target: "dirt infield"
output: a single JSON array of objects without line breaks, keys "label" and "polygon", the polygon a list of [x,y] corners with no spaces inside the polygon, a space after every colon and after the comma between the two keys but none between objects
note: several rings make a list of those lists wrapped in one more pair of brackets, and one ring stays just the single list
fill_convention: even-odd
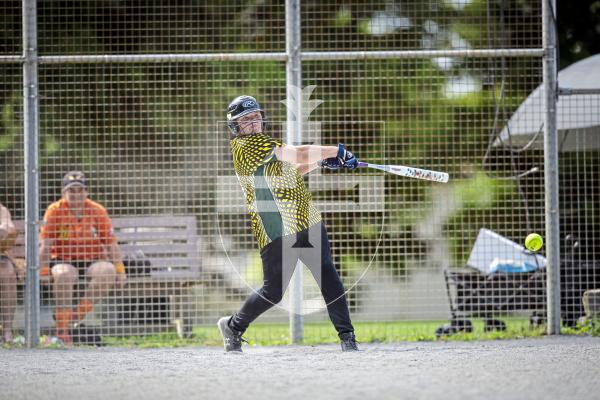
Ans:
[{"label": "dirt infield", "polygon": [[249,347],[244,354],[226,354],[219,348],[131,349],[116,348],[55,350],[0,350],[0,399],[58,399],[62,400],[125,399],[264,399],[292,398],[297,399],[456,399],[596,399],[600,390],[600,338],[563,336],[522,340],[473,342],[435,342],[361,345],[363,351],[353,354],[341,353],[338,346],[313,346]]}]

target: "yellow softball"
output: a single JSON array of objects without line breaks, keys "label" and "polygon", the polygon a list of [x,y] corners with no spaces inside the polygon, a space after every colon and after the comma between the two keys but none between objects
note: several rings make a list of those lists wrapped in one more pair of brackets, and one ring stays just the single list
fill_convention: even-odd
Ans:
[{"label": "yellow softball", "polygon": [[540,250],[543,244],[543,240],[542,236],[536,233],[531,233],[526,237],[525,242],[525,246],[528,250],[532,252],[536,252]]}]

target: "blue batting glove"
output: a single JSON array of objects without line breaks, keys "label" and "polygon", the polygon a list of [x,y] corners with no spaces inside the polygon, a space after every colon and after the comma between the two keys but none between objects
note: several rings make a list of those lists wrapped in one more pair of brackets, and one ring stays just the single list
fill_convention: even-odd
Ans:
[{"label": "blue batting glove", "polygon": [[336,170],[341,169],[342,165],[337,157],[331,157],[333,158],[329,158],[321,160],[318,163],[322,168],[330,170]]},{"label": "blue batting glove", "polygon": [[337,157],[340,162],[342,167],[347,168],[353,170],[358,167],[358,161],[352,152],[346,149],[343,143],[338,143],[338,152]]}]

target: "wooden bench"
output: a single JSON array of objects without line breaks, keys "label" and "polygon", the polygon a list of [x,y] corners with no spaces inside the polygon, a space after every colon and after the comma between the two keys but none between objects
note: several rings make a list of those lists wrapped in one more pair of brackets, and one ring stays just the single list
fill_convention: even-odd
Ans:
[{"label": "wooden bench", "polygon": [[[200,262],[196,220],[195,216],[179,216],[157,215],[150,216],[112,217],[113,226],[126,264],[127,282],[124,288],[114,290],[112,294],[102,301],[102,307],[97,306],[94,314],[100,314],[103,331],[107,334],[123,336],[155,333],[174,328],[180,337],[188,337],[192,332],[192,287],[200,282]],[[15,257],[25,258],[23,221],[13,221],[20,232],[15,248],[10,251]],[[131,262],[137,262],[139,267],[132,267]],[[144,261],[150,265],[143,266]]]}]

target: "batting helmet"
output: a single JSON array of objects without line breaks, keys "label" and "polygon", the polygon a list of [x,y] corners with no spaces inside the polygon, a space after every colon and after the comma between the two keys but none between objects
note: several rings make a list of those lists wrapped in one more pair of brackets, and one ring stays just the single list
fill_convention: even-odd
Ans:
[{"label": "batting helmet", "polygon": [[266,114],[254,97],[246,95],[242,95],[234,99],[229,105],[227,111],[227,125],[231,131],[234,137],[238,135],[239,131],[239,126],[236,120],[241,117],[252,112],[260,112],[262,116],[262,130],[266,130],[267,123]]}]

